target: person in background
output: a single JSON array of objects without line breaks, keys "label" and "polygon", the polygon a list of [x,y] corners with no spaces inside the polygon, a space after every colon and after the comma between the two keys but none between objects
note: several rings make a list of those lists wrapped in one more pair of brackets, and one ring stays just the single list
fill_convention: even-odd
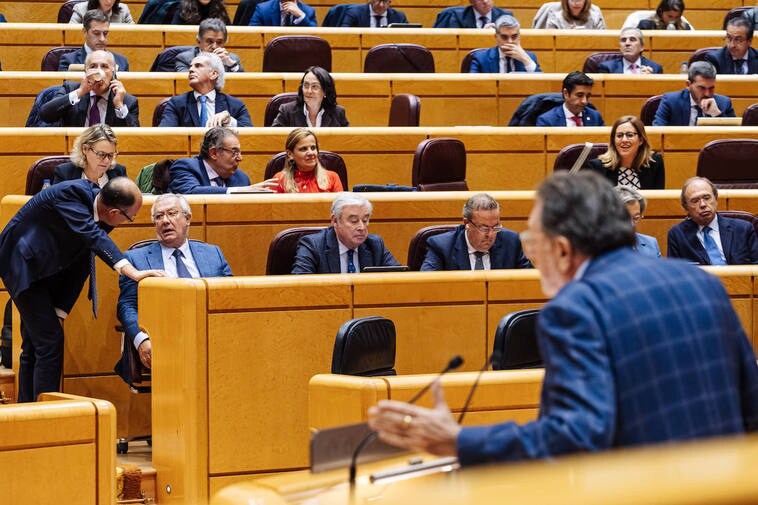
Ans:
[{"label": "person in background", "polygon": [[188,71],[192,61],[196,57],[202,52],[206,52],[216,54],[221,60],[224,66],[225,72],[244,72],[239,56],[233,53],[228,52],[225,46],[228,41],[227,27],[222,20],[215,18],[208,18],[201,22],[198,29],[197,42],[197,46],[193,48],[178,54],[175,60],[175,70],[179,72]]},{"label": "person in background", "polygon": [[385,27],[393,23],[408,23],[408,19],[404,13],[395,9],[390,8],[391,0],[370,0],[365,4],[356,4],[346,9],[342,19],[341,27],[365,27],[378,28]]},{"label": "person in background", "polygon": [[110,23],[118,23],[135,24],[128,6],[119,0],[86,0],[75,5],[69,23],[82,23],[86,12],[94,9],[98,9],[106,15]]},{"label": "person in background", "polygon": [[57,166],[54,173],[53,185],[66,180],[87,179],[102,188],[110,179],[126,176],[126,168],[122,165],[116,163],[117,149],[117,138],[111,128],[106,125],[96,125],[85,129],[75,141],[70,157],[71,161]]},{"label": "person in background", "polygon": [[248,26],[291,26],[318,27],[314,9],[308,5],[298,0],[268,0],[256,5]]},{"label": "person in background", "polygon": [[636,231],[643,217],[647,206],[645,198],[635,189],[628,186],[615,186],[614,189],[629,213],[632,225],[635,229],[636,243],[634,249],[644,255],[656,258],[663,257],[656,238],[651,236],[642,234]]},{"label": "person in background", "polygon": [[663,69],[661,65],[642,56],[644,48],[644,36],[639,28],[628,27],[622,29],[619,36],[620,52],[619,56],[600,63],[597,70],[600,73],[633,74],[663,74]]},{"label": "person in background", "polygon": [[[58,71],[67,71],[72,64],[85,64],[88,57],[95,51],[108,51],[107,45],[108,41],[110,22],[108,16],[98,9],[87,10],[84,15],[83,20],[82,31],[84,38],[84,43],[82,47],[76,50],[62,55],[59,62]],[[129,71],[129,64],[126,57],[118,53],[110,52],[114,61],[114,72],[120,71],[125,72]]]},{"label": "person in background", "polygon": [[650,18],[639,21],[637,28],[644,30],[691,30],[692,28],[688,23],[682,20],[685,7],[683,0],[661,0],[657,6],[655,14]]},{"label": "person in background", "polygon": [[495,26],[495,38],[497,45],[492,48],[479,50],[474,53],[469,72],[475,73],[542,72],[535,54],[522,48],[520,42],[520,24],[512,15],[504,15],[497,19]]},{"label": "person in background", "polygon": [[560,0],[560,9],[552,9],[548,12],[545,27],[547,29],[604,29],[606,28],[603,16],[599,7],[592,4],[591,0]]},{"label": "person in background", "polygon": [[231,20],[227,12],[224,0],[182,0],[179,6],[176,10],[173,18],[170,24],[181,25],[199,25],[202,20],[209,18],[216,18],[220,19],[227,25],[231,24]]},{"label": "person in background", "polygon": [[590,126],[604,126],[603,118],[598,111],[588,106],[592,91],[594,80],[582,72],[573,71],[564,78],[562,88],[564,103],[540,115],[535,122],[537,126],[577,127]]},{"label": "person in background", "polygon": [[758,51],[752,47],[753,31],[752,23],[743,17],[729,19],[726,26],[725,47],[710,51],[706,55],[706,60],[715,67],[717,74],[733,74],[737,75],[758,74]]},{"label": "person in background", "polygon": [[296,128],[291,131],[286,140],[286,159],[284,169],[273,176],[278,185],[275,189],[277,193],[308,193],[331,192],[343,192],[343,187],[338,174],[323,167],[319,160],[319,152],[318,141],[314,133],[306,128]]},{"label": "person in background", "polygon": [[344,108],[337,104],[337,96],[334,82],[329,72],[319,66],[312,66],[306,70],[299,86],[297,100],[280,106],[278,113],[271,126],[300,127],[349,127]]}]

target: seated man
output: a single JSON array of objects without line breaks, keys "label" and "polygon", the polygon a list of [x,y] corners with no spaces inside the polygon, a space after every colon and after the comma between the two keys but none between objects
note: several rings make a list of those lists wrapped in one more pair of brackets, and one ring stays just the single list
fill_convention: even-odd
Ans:
[{"label": "seated man", "polygon": [[180,53],[176,57],[175,66],[175,70],[181,72],[188,71],[192,61],[196,57],[202,52],[206,52],[216,54],[221,60],[224,66],[225,72],[244,72],[239,56],[226,50],[225,46],[228,40],[228,35],[226,25],[221,19],[215,18],[207,18],[200,23],[197,38],[197,47]]},{"label": "seated man", "polygon": [[520,44],[520,24],[512,15],[504,15],[496,20],[495,29],[495,40],[498,45],[489,49],[476,51],[471,62],[470,73],[498,73],[521,72],[542,72],[535,54],[522,48]]},{"label": "seated man", "polygon": [[221,60],[216,54],[204,52],[192,59],[188,75],[189,84],[193,91],[172,97],[167,104],[163,112],[159,126],[210,127],[218,126],[239,127],[253,126],[249,113],[244,103],[239,99],[221,92],[224,86],[225,76],[224,66]]},{"label": "seated man", "polygon": [[556,126],[563,127],[604,126],[604,122],[599,112],[588,107],[594,81],[587,75],[578,71],[573,71],[564,78],[562,88],[564,103],[542,114],[537,118],[536,126]]},{"label": "seated man", "polygon": [[347,8],[342,18],[341,27],[367,27],[376,28],[385,27],[392,23],[408,23],[408,19],[403,12],[390,8],[391,0],[370,0],[365,5],[357,5]]},{"label": "seated man", "polygon": [[619,38],[620,48],[620,55],[610,60],[606,60],[600,64],[597,70],[600,73],[633,74],[663,74],[663,70],[661,65],[642,56],[644,48],[644,38],[640,29],[629,27],[621,30]]},{"label": "seated man", "polygon": [[512,15],[511,11],[505,10],[494,6],[493,0],[469,0],[470,5],[464,8],[460,7],[449,7],[440,12],[435,20],[433,27],[438,28],[493,28],[496,20],[502,16],[507,14]]},{"label": "seated man", "polygon": [[737,75],[758,74],[758,51],[752,47],[753,29],[752,23],[743,17],[729,19],[726,27],[725,46],[719,50],[709,51],[706,55],[706,60],[715,67],[717,74],[733,74]]},{"label": "seated man", "polygon": [[50,123],[61,121],[63,126],[79,127],[100,124],[106,124],[113,127],[120,126],[139,127],[139,111],[137,98],[127,93],[123,84],[115,78],[115,64],[112,53],[99,50],[90,53],[86,58],[84,77],[81,83],[66,81],[56,92],[51,100],[41,106],[40,117],[43,121]]},{"label": "seated man", "polygon": [[317,233],[305,236],[299,242],[291,274],[332,273],[360,273],[363,268],[373,266],[397,266],[398,262],[386,248],[381,237],[367,232],[372,210],[372,204],[358,193],[343,192],[336,195],[331,208],[331,226]]},{"label": "seated man", "polygon": [[[98,9],[93,9],[86,12],[83,21],[83,26],[82,31],[84,38],[84,45],[78,50],[61,55],[58,71],[68,71],[70,64],[84,64],[87,56],[94,51],[107,51],[107,41],[109,33],[110,22],[108,16]],[[125,56],[116,53],[112,53],[116,65],[115,70],[124,72],[129,71],[129,65]]]},{"label": "seated man", "polygon": [[698,117],[736,117],[731,101],[728,97],[715,94],[716,76],[716,71],[712,64],[705,61],[698,61],[690,65],[685,89],[678,92],[669,92],[664,94],[655,115],[652,126],[692,126],[696,125]]},{"label": "seated man", "polygon": [[502,227],[500,223],[500,205],[489,194],[481,193],[473,196],[463,206],[463,223],[453,231],[436,235],[427,240],[427,254],[421,267],[421,271],[448,270],[477,270],[531,268],[531,263],[524,255],[518,234]]},{"label": "seated man", "polygon": [[687,213],[687,218],[670,229],[668,233],[668,257],[685,259],[703,265],[733,265],[758,263],[758,240],[753,225],[745,220],[729,218],[717,214],[718,198],[718,190],[707,178],[693,177],[684,183],[681,193],[681,205]]},{"label": "seated man", "polygon": [[267,0],[257,5],[248,26],[293,26],[316,27],[317,23],[314,9],[304,3],[294,0]]},{"label": "seated man", "polygon": [[[185,198],[180,195],[168,193],[156,197],[151,210],[151,217],[154,224],[158,242],[125,252],[125,257],[138,269],[164,270],[168,278],[187,278],[231,276],[232,272],[220,248],[216,246],[197,241],[188,241],[188,235],[191,218],[191,209]],[[141,330],[138,324],[138,283],[122,274],[119,278],[120,293],[117,308],[118,318],[124,328],[126,338],[132,341],[144,366],[151,369],[151,344],[147,332]]]}]

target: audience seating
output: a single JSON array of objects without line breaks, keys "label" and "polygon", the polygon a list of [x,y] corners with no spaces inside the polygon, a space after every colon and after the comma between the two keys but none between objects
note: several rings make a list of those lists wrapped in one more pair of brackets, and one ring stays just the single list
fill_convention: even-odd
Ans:
[{"label": "audience seating", "polygon": [[758,160],[758,139],[718,139],[710,142],[704,146],[700,152],[697,165],[697,175],[708,178],[719,188],[744,189],[758,189],[758,173],[756,173],[756,160]]},{"label": "audience seating", "polygon": [[449,138],[433,138],[422,141],[418,146],[413,158],[412,185],[417,187],[419,191],[468,191],[466,180],[466,147],[460,140]]},{"label": "audience seating", "polygon": [[434,57],[426,47],[416,44],[393,43],[391,44],[382,44],[371,48],[366,55],[363,70],[366,73],[435,73]]},{"label": "audience seating", "polygon": [[662,99],[663,95],[656,95],[647,99],[641,108],[640,117],[641,120],[645,126],[652,126],[658,108]]},{"label": "audience seating", "polygon": [[751,105],[744,110],[742,117],[742,126],[758,126],[758,103]]},{"label": "audience seating", "polygon": [[263,57],[262,72],[303,72],[311,66],[319,66],[331,72],[332,66],[331,48],[329,42],[320,37],[305,35],[300,36],[288,35],[274,38],[265,46]]},{"label": "audience seating", "polygon": [[542,367],[542,361],[537,340],[536,321],[540,309],[528,309],[511,313],[503,317],[498,325],[495,335],[492,358],[492,370],[505,370]]},{"label": "audience seating", "polygon": [[406,93],[402,93],[394,96],[391,102],[388,127],[418,127],[420,120],[420,100],[418,96]]},{"label": "audience seating", "polygon": [[41,71],[50,71],[57,72],[59,67],[61,57],[65,54],[76,51],[81,46],[63,46],[50,49],[43,58],[41,64]]},{"label": "audience seating", "polygon": [[66,0],[61,6],[58,12],[57,23],[69,23],[73,13],[74,7],[79,3],[87,0]]},{"label": "audience seating", "polygon": [[42,120],[40,116],[41,107],[50,100],[51,100],[60,88],[60,84],[43,89],[35,99],[26,121],[25,127],[52,127],[61,126],[62,121],[58,120],[53,123],[49,123]]},{"label": "audience seating", "polygon": [[614,51],[612,52],[600,52],[594,53],[587,57],[584,63],[582,72],[587,73],[597,73],[599,68],[600,64],[604,62],[615,58],[619,56],[619,51]]},{"label": "audience seating", "polygon": [[479,51],[487,50],[484,48],[478,48],[470,51],[464,57],[461,63],[460,70],[461,73],[470,73],[471,64],[475,54]]},{"label": "audience seating", "polygon": [[169,102],[171,98],[171,96],[160,101],[155,107],[152,119],[152,127],[158,127],[162,119],[163,113]]},{"label": "audience seating", "polygon": [[179,45],[166,48],[159,53],[158,54],[150,68],[150,72],[175,72],[175,59],[178,54],[193,48],[196,46]]},{"label": "audience seating", "polygon": [[706,47],[698,49],[693,53],[688,62],[688,66],[695,62],[702,61],[706,61],[706,56],[709,52],[721,49],[721,47]]},{"label": "audience seating", "polygon": [[719,211],[719,214],[725,217],[740,219],[750,222],[753,226],[758,235],[758,217],[754,214],[748,212],[740,211]]},{"label": "audience seating", "polygon": [[338,4],[331,6],[325,15],[322,22],[321,27],[340,27],[346,10],[355,5],[360,5],[351,3],[349,4]]},{"label": "audience seating", "polygon": [[297,227],[283,230],[276,235],[269,245],[266,267],[266,275],[287,275],[291,273],[294,262],[296,252],[300,239],[304,236],[321,231],[324,227]]},{"label": "audience seating", "polygon": [[[329,151],[319,150],[319,160],[323,166],[327,169],[337,173],[345,190],[349,189],[348,182],[347,169],[343,159],[339,154]],[[280,152],[270,159],[266,167],[264,175],[264,179],[270,179],[278,172],[284,169],[284,165],[287,159],[285,152]]]},{"label": "audience seating", "polygon": [[[584,147],[584,144],[572,144],[563,148],[558,154],[554,162],[553,171],[566,170],[570,170],[579,157]],[[581,168],[587,168],[588,162],[593,159],[604,153],[608,150],[608,143],[594,143],[589,155]]]},{"label": "audience seating", "polygon": [[436,235],[454,230],[458,226],[453,224],[444,224],[438,225],[428,226],[421,229],[413,236],[409,244],[408,253],[407,264],[410,270],[415,271],[419,271],[423,263],[428,249],[427,242],[428,238]]},{"label": "audience seating", "polygon": [[32,164],[27,174],[25,195],[34,195],[40,191],[45,180],[47,179],[52,183],[56,167],[61,164],[70,161],[69,156],[50,156],[38,160]]},{"label": "audience seating", "polygon": [[339,329],[336,336],[332,356],[331,373],[336,374],[353,375],[371,377],[380,376],[397,375],[395,370],[396,330],[392,320],[379,316],[367,316],[350,320],[344,323]]},{"label": "audience seating", "polygon": [[272,97],[269,101],[266,107],[264,117],[264,127],[268,127],[272,125],[278,114],[279,108],[283,105],[297,100],[298,92],[283,92],[285,93],[280,93]]}]

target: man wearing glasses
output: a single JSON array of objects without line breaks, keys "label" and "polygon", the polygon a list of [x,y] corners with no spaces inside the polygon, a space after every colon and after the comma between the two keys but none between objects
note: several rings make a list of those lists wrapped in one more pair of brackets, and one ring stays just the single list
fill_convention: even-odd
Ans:
[{"label": "man wearing glasses", "polygon": [[378,28],[385,27],[392,23],[409,23],[406,15],[401,11],[390,8],[391,0],[370,0],[366,5],[354,4],[346,10],[342,18],[341,27],[365,27]]},{"label": "man wearing glasses", "polygon": [[718,74],[733,74],[737,75],[758,74],[758,51],[752,47],[753,30],[752,23],[742,16],[728,20],[726,28],[725,47],[707,53],[706,60],[714,66]]},{"label": "man wearing glasses", "polygon": [[482,49],[475,52],[471,62],[470,73],[499,73],[522,72],[532,73],[541,71],[535,54],[522,48],[520,44],[520,24],[512,15],[504,15],[497,19],[495,37],[497,46],[487,49]]},{"label": "man wearing glasses", "polygon": [[427,254],[421,267],[421,271],[454,270],[478,270],[532,268],[531,263],[525,256],[517,233],[503,228],[500,223],[500,205],[489,194],[481,193],[471,197],[463,207],[463,223],[453,231],[430,237],[427,241]]},{"label": "man wearing glasses", "polygon": [[125,177],[119,177],[110,181],[101,189],[92,181],[85,179],[62,182],[40,192],[25,204],[10,221],[0,236],[0,276],[21,316],[22,350],[20,360],[18,401],[33,402],[41,392],[59,391],[63,360],[64,336],[62,323],[74,305],[88,276],[90,280],[89,292],[95,317],[97,313],[97,293],[94,275],[95,256],[99,256],[108,266],[136,282],[148,276],[162,276],[163,272],[156,270],[138,270],[124,256],[108,235],[114,228],[134,219],[142,204],[142,195],[134,182]]}]

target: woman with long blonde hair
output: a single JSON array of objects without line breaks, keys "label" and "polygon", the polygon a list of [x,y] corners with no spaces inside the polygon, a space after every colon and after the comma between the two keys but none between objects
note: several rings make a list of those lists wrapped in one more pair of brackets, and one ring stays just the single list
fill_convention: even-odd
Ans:
[{"label": "woman with long blonde hair", "polygon": [[287,159],[283,170],[275,174],[274,179],[278,182],[277,193],[301,193],[340,192],[344,190],[338,174],[323,167],[319,160],[319,151],[317,138],[313,132],[306,128],[296,128],[290,132],[285,145]]}]

